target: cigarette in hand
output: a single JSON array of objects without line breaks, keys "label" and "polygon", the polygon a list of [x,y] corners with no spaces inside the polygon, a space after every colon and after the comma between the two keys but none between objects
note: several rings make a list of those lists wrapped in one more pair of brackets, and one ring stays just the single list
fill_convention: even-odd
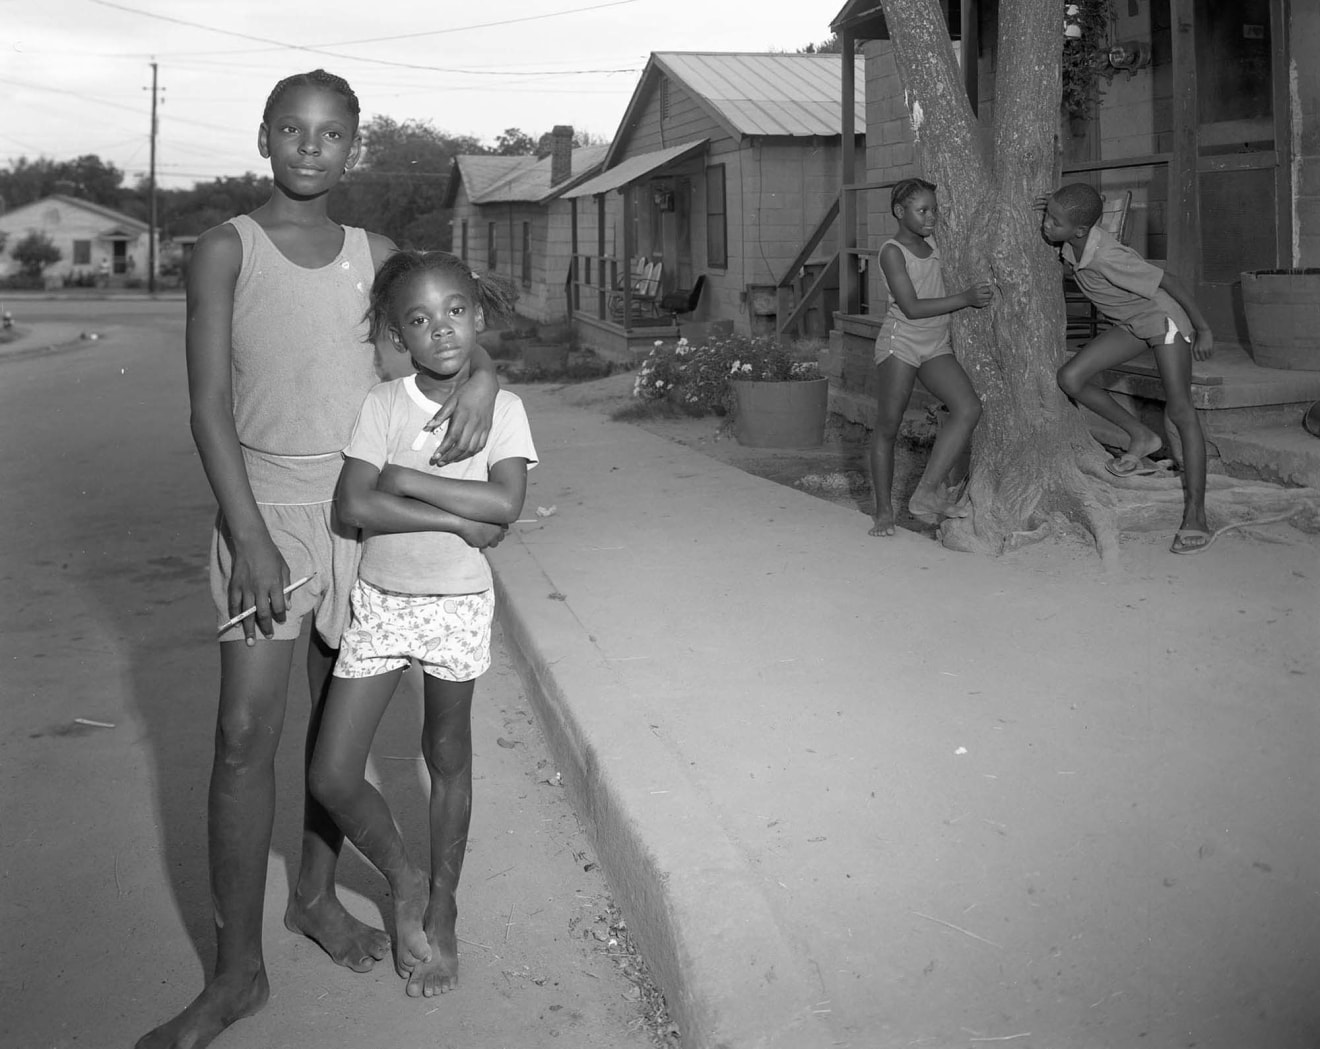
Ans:
[{"label": "cigarette in hand", "polygon": [[[217,633],[220,634],[239,623],[256,612],[256,606],[252,606],[232,618],[218,628]],[[286,596],[312,579],[315,574],[314,572],[295,581],[282,590]]]}]

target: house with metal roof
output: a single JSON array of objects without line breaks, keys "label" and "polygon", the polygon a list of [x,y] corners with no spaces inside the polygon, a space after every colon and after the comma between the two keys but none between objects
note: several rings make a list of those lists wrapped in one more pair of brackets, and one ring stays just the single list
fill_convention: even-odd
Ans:
[{"label": "house with metal roof", "polygon": [[540,323],[564,322],[567,318],[566,278],[569,271],[569,205],[560,199],[563,192],[597,173],[608,148],[603,145],[572,147],[573,128],[561,125],[552,131],[552,151],[547,157],[523,156],[461,155],[454,158],[444,206],[453,210],[452,250],[475,268],[510,276],[519,290],[517,314]]},{"label": "house with metal roof", "polygon": [[[571,206],[571,270],[569,284],[574,333],[580,343],[618,357],[649,348],[656,338],[676,336],[680,322],[722,320],[745,332],[774,332],[780,315],[794,310],[803,280],[824,288],[814,315],[795,318],[807,330],[823,336],[829,329],[829,262],[813,253],[812,236],[837,203],[841,183],[858,181],[864,170],[864,151],[851,148],[857,170],[844,178],[840,104],[844,60],[839,54],[722,53],[655,52],[650,56],[599,173],[559,193]],[[858,56],[847,80],[856,85],[854,125],[860,142],[865,123],[863,59]],[[688,294],[704,276],[695,303]]]},{"label": "house with metal roof", "polygon": [[16,207],[0,215],[0,233],[6,234],[4,254],[0,254],[0,278],[18,272],[20,267],[12,252],[17,243],[33,232],[48,236],[60,252],[60,259],[46,267],[43,275],[48,285],[84,280],[122,284],[135,279],[146,279],[151,259],[148,223],[111,208],[64,194],[53,194],[32,203]]}]

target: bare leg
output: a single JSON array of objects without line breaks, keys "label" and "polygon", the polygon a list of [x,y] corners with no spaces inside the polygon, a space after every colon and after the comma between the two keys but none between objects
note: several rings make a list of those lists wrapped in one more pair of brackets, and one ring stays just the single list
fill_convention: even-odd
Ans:
[{"label": "bare leg", "polygon": [[940,427],[921,479],[908,504],[913,514],[954,516],[964,512],[956,509],[944,489],[944,482],[956,463],[965,457],[982,410],[981,403],[966,374],[954,356],[949,354],[926,361],[917,372],[922,383],[949,408],[949,419]]},{"label": "bare leg", "polygon": [[1092,381],[1098,373],[1134,358],[1146,349],[1146,344],[1125,330],[1115,327],[1103,332],[1079,351],[1058,370],[1057,377],[1059,386],[1071,399],[1087,407],[1104,419],[1121,428],[1129,437],[1128,453],[1139,459],[1151,455],[1163,445],[1162,439],[1119,405],[1108,392]]},{"label": "bare leg", "polygon": [[[347,911],[336,895],[335,870],[343,839],[340,829],[308,789],[305,794],[303,830],[298,878],[287,907],[284,919],[287,928],[312,938],[336,963],[358,972],[369,971],[389,951],[389,938],[384,932],[362,923]],[[304,749],[304,771],[308,770],[313,759],[336,655],[313,629],[308,645],[307,670],[312,703]]]},{"label": "bare leg", "polygon": [[1189,343],[1179,335],[1174,343],[1157,347],[1155,354],[1166,396],[1166,413],[1178,432],[1183,451],[1184,483],[1184,512],[1180,528],[1209,532],[1205,510],[1206,472],[1206,446],[1199,418],[1191,398],[1191,356]]},{"label": "bare leg", "polygon": [[138,1041],[138,1049],[202,1049],[234,1021],[257,1012],[269,998],[269,987],[262,954],[261,931],[267,866],[274,811],[274,759],[283,725],[293,641],[262,641],[251,648],[240,642],[221,643],[221,688],[208,807],[210,877],[215,913],[217,951],[215,973],[199,995],[182,1013]]},{"label": "bare leg", "polygon": [[876,419],[868,453],[874,501],[873,525],[869,532],[870,536],[891,536],[895,534],[895,517],[892,505],[894,447],[902,417],[911,396],[917,370],[891,354],[877,366],[878,386]]},{"label": "bare leg", "polygon": [[431,875],[430,900],[424,921],[430,950],[430,960],[414,969],[406,988],[408,995],[429,997],[447,992],[457,987],[458,969],[456,893],[466,852],[472,798],[472,755],[470,713],[475,681],[447,682],[428,675],[425,680],[425,720],[423,734],[423,752],[431,778],[430,823],[431,845]]},{"label": "bare leg", "polygon": [[365,778],[365,766],[372,741],[402,673],[402,669],[367,678],[335,678],[324,709],[323,720],[309,771],[309,791],[355,845],[388,879],[394,900],[396,971],[406,979],[417,965],[431,957],[422,923],[428,899],[428,880],[424,872],[410,861],[403,841],[384,798]]}]

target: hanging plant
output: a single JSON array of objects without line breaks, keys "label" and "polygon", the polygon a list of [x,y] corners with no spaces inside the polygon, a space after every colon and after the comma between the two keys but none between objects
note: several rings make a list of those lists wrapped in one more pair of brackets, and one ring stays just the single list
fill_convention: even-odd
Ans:
[{"label": "hanging plant", "polygon": [[1101,79],[1111,81],[1116,72],[1109,62],[1112,32],[1116,19],[1113,0],[1065,0],[1064,11],[1062,69],[1062,108],[1069,117],[1082,120],[1091,115],[1097,96],[1096,87]]}]

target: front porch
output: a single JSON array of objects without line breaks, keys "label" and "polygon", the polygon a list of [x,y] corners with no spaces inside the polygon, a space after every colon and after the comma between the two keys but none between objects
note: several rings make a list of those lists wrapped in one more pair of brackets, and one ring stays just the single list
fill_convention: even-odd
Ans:
[{"label": "front porch", "polygon": [[575,311],[572,316],[573,335],[577,344],[581,349],[590,349],[604,359],[627,365],[635,365],[650,352],[656,341],[676,341],[680,334],[678,326],[672,318],[636,318],[630,325],[605,317]]}]

